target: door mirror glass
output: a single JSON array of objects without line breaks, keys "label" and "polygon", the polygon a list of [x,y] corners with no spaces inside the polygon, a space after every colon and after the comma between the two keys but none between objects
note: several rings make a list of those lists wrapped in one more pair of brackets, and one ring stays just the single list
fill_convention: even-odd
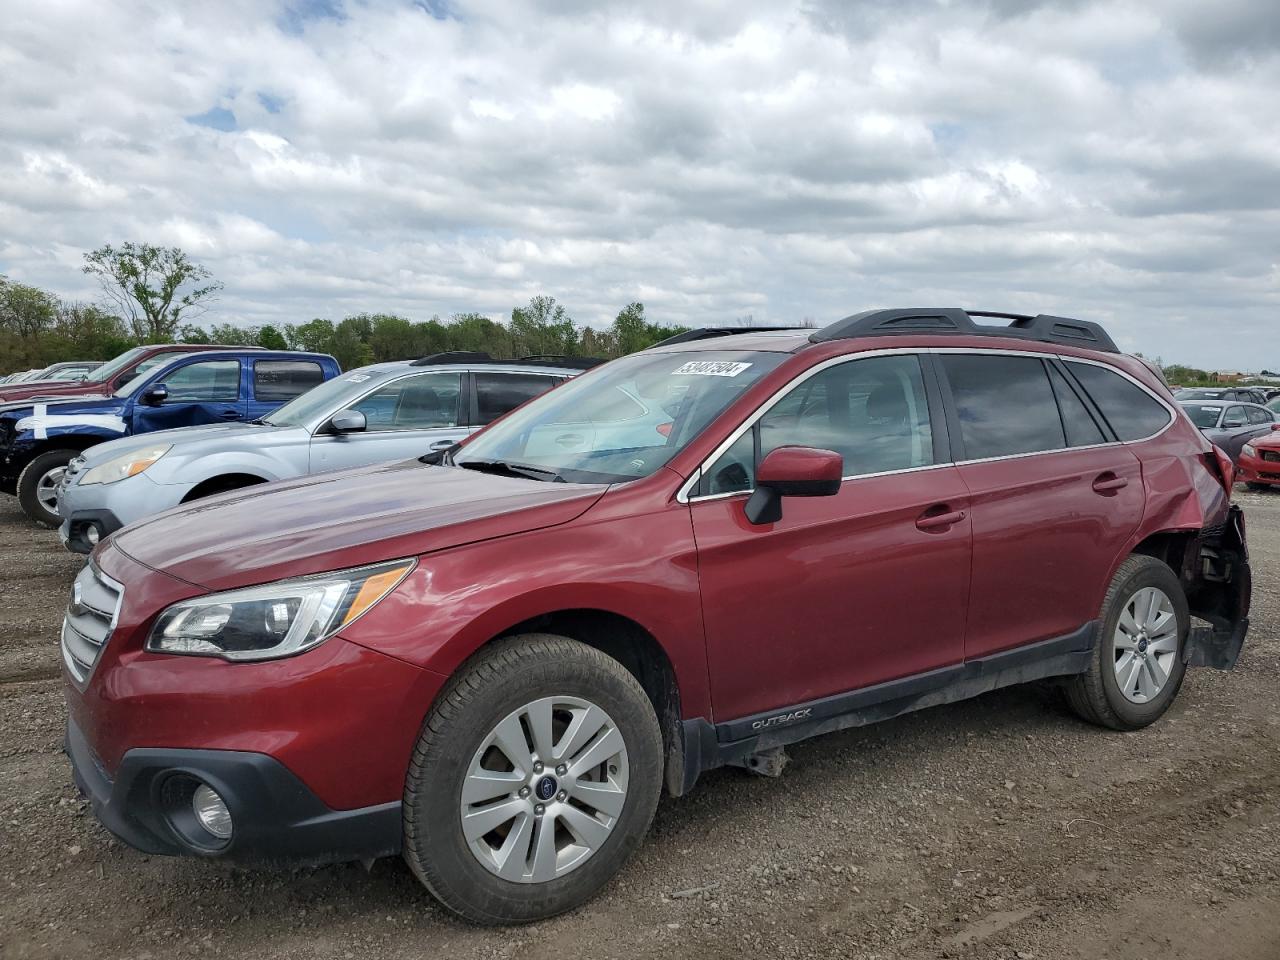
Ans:
[{"label": "door mirror glass", "polygon": [[756,472],[756,488],[745,507],[747,519],[754,524],[774,523],[781,519],[781,497],[786,496],[816,497],[836,495],[840,490],[844,467],[843,456],[833,451],[801,446],[783,446],[775,449],[765,456]]},{"label": "door mirror glass", "polygon": [[341,411],[333,416],[330,421],[332,431],[339,434],[362,432],[366,430],[368,425],[366,415],[358,410],[347,409]]},{"label": "door mirror glass", "polygon": [[163,383],[150,386],[143,394],[141,399],[144,404],[153,406],[157,406],[165,402],[169,396],[169,392],[167,386]]}]

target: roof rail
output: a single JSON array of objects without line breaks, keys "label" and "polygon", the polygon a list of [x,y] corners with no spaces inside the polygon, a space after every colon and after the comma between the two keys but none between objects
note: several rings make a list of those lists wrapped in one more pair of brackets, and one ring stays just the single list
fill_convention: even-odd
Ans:
[{"label": "roof rail", "polygon": [[451,365],[456,364],[474,364],[558,366],[573,369],[587,370],[607,361],[599,358],[561,356],[557,355],[536,355],[515,359],[501,359],[492,357],[489,353],[481,351],[448,351],[429,355],[410,361],[413,366]]},{"label": "roof rail", "polygon": [[714,327],[695,328],[662,340],[652,345],[653,347],[671,345],[681,343],[741,334],[794,330],[798,332],[808,328],[791,326],[724,326]]},{"label": "roof rail", "polygon": [[[1106,331],[1098,323],[1042,314],[1036,316],[986,311],[966,311],[960,308],[900,308],[871,310],[847,317],[817,331],[809,337],[812,342],[898,334],[941,334],[1007,337],[1074,346],[1112,353],[1121,352]],[[974,317],[1004,319],[1013,321],[1006,325],[978,324]]]},{"label": "roof rail", "polygon": [[415,360],[411,361],[411,365],[418,366],[455,364],[485,362],[492,362],[493,358],[487,352],[475,351],[447,351],[424,356]]},{"label": "roof rail", "polygon": [[534,364],[558,366],[574,369],[586,370],[607,362],[604,358],[559,355],[531,355],[509,362],[521,364]]}]

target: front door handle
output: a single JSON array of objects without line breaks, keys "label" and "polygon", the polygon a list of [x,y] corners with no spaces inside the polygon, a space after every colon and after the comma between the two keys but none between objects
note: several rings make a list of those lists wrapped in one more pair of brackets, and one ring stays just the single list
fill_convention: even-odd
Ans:
[{"label": "front door handle", "polygon": [[1128,486],[1128,479],[1120,477],[1108,472],[1102,474],[1095,479],[1092,485],[1092,489],[1096,492],[1102,494],[1113,493]]},{"label": "front door handle", "polygon": [[220,415],[222,419],[231,420],[238,420],[242,418],[238,410],[224,410]]},{"label": "front door handle", "polygon": [[[963,511],[950,511],[944,506],[940,508],[932,508],[917,518],[916,525],[918,529],[926,531],[947,528],[964,520],[967,514]],[[940,509],[944,512],[934,512]]]}]

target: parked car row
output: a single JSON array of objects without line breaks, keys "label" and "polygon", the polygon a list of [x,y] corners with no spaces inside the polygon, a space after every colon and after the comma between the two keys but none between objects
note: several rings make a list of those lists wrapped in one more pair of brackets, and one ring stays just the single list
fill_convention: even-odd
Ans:
[{"label": "parked car row", "polygon": [[127,844],[153,854],[313,862],[401,855],[440,902],[477,923],[515,923],[555,915],[595,895],[643,839],[661,792],[686,795],[705,771],[727,765],[776,774],[787,743],[1030,680],[1053,681],[1084,720],[1122,731],[1146,727],[1170,708],[1188,666],[1233,667],[1246,635],[1252,583],[1241,512],[1231,504],[1232,459],[1197,430],[1156,374],[1087,321],[941,310],[869,310],[820,330],[695,331],[585,372],[550,357],[511,363],[457,353],[331,375],[319,357],[323,382],[268,414],[249,414],[266,354],[237,355],[236,423],[140,431],[175,398],[175,375],[192,364],[228,364],[230,355],[185,356],[144,374],[105,414],[126,436],[80,450],[55,487],[67,545],[93,553],[77,578],[60,637],[69,711],[66,744],[75,778],[101,821]]}]

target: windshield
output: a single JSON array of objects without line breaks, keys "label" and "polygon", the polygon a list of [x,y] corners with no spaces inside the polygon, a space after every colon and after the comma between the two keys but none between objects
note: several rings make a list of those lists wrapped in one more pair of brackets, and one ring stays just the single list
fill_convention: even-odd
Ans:
[{"label": "windshield", "polygon": [[344,408],[348,401],[352,401],[368,390],[372,376],[359,370],[354,370],[316,386],[285,404],[261,420],[265,423],[278,426],[307,426],[319,416]]},{"label": "windshield", "polygon": [[186,357],[191,354],[179,353],[165,353],[153,357],[141,363],[138,367],[135,376],[113,394],[117,399],[131,396],[158,367]]},{"label": "windshield", "polygon": [[1216,427],[1221,409],[1217,406],[1207,406],[1192,404],[1183,404],[1183,408],[1196,426],[1203,429]]},{"label": "windshield", "polygon": [[639,353],[608,363],[528,403],[475,438],[453,457],[455,465],[467,467],[499,466],[511,472],[570,482],[624,482],[651,475],[680,451],[740,394],[786,359],[787,354],[725,351]]},{"label": "windshield", "polygon": [[91,382],[105,382],[110,380],[118,373],[130,365],[146,352],[146,347],[136,347],[97,368],[89,378]]}]

